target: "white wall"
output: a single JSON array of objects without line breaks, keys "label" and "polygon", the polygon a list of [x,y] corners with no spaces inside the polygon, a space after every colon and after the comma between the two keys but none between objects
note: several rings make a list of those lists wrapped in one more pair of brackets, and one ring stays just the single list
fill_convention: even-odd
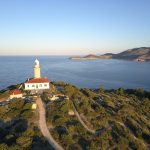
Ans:
[{"label": "white wall", "polygon": [[45,83],[25,83],[25,90],[29,90],[42,89],[49,89],[50,87],[49,86],[49,82]]},{"label": "white wall", "polygon": [[15,95],[10,95],[10,99],[17,98],[22,98],[22,94],[19,94]]}]

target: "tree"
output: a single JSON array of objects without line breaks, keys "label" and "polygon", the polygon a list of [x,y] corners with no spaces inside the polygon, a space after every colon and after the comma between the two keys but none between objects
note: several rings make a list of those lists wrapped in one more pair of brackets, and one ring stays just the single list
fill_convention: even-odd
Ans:
[{"label": "tree", "polygon": [[120,88],[116,90],[116,94],[120,95],[124,95],[125,91],[123,88]]},{"label": "tree", "polygon": [[100,87],[98,90],[99,93],[104,93],[105,91],[104,87]]}]

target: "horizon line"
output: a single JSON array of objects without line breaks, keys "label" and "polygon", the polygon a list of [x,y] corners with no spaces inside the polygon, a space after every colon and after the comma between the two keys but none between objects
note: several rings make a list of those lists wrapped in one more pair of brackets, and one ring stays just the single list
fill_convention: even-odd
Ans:
[{"label": "horizon line", "polygon": [[94,53],[89,52],[91,53],[81,54],[17,54],[19,55],[13,54],[3,54],[5,55],[1,54],[0,53],[0,57],[10,56],[14,57],[12,56],[79,56],[94,55],[102,55],[108,53],[117,54],[131,49],[144,48],[150,48],[150,46],[141,46],[139,47],[129,48],[125,50],[123,50],[117,53],[113,52],[115,53],[111,52],[107,52],[100,54],[101,53],[96,53],[92,52]]}]

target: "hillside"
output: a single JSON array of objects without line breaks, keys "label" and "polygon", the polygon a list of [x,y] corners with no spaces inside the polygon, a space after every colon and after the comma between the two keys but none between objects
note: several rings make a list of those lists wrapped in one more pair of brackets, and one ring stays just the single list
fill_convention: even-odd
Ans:
[{"label": "hillside", "polygon": [[81,56],[72,57],[69,59],[73,59],[78,60],[79,59],[80,61],[80,59],[84,60],[89,59],[93,60],[94,59],[99,59],[99,56],[91,54],[89,54],[89,55],[81,57]]},{"label": "hillside", "polygon": [[4,105],[0,105],[0,150],[28,150],[30,149],[35,150],[39,150],[41,149],[46,150],[51,149],[44,137],[42,135],[37,125],[38,115],[36,111],[31,110],[31,104],[22,99],[14,99],[8,103]]},{"label": "hillside", "polygon": [[[145,92],[142,90],[125,90],[121,89],[108,91],[101,88],[96,90],[86,89],[79,89],[75,86],[61,83],[52,83],[55,85],[57,93],[65,94],[70,98],[63,101],[57,101],[49,105],[47,111],[47,121],[49,124],[53,124],[53,129],[51,129],[56,140],[61,143],[67,149],[97,150],[97,148],[102,149],[111,149],[109,150],[125,148],[126,149],[147,149],[150,145],[150,126],[149,122],[150,116],[149,117],[150,107],[150,93]],[[68,114],[69,110],[77,111],[80,116],[82,120],[90,130],[88,130],[83,124],[76,113],[73,117]],[[95,131],[95,133],[92,132]]]},{"label": "hillside", "polygon": [[[117,90],[106,90],[102,88],[93,90],[91,89],[80,89],[72,85],[61,82],[51,82],[51,90],[44,92],[41,97],[46,106],[46,119],[49,130],[55,140],[66,150],[106,150],[104,149],[115,150],[125,149],[134,150],[146,150],[150,148],[150,109],[150,92],[143,91],[142,89],[134,90],[125,90],[121,88]],[[51,149],[43,138],[36,122],[38,117],[37,111],[30,111],[30,104],[26,103],[23,99],[14,99],[13,101],[4,106],[0,106],[0,117],[1,123],[0,130],[2,134],[0,134],[0,149],[4,148],[11,149],[14,147],[17,149],[24,149],[28,150],[37,149],[37,147],[47,150]],[[59,99],[50,102],[52,95],[60,95]]]},{"label": "hillside", "polygon": [[96,55],[89,55],[82,57],[71,57],[71,59],[92,59],[90,58],[95,59],[123,59],[127,60],[142,61],[150,61],[150,47],[139,47],[141,48],[136,48],[127,50],[117,54],[108,53],[103,55],[98,56]]},{"label": "hillside", "polygon": [[113,56],[112,58],[123,59],[136,60],[140,60],[138,61],[142,60],[146,61],[150,61],[150,48],[148,47],[140,47],[142,48],[138,48],[130,49],[126,51],[120,53]]}]

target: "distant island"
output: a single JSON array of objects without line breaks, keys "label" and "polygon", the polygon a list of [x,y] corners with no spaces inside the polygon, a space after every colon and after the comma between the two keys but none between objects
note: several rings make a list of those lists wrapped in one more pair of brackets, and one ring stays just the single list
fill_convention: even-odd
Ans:
[{"label": "distant island", "polygon": [[86,56],[79,56],[71,57],[68,59],[79,60],[88,60],[103,59],[121,59],[125,60],[138,61],[142,61],[140,62],[146,61],[150,61],[150,47],[139,47],[141,48],[137,48],[129,49],[120,53],[116,54],[111,53],[107,53],[102,55],[95,55],[91,54]]}]

